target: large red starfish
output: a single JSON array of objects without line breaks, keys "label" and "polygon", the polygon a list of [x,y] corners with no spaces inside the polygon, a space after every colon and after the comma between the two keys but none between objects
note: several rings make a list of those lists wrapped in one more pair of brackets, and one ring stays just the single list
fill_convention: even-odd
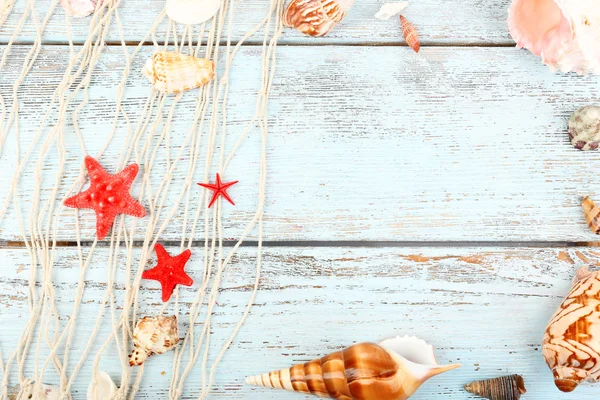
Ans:
[{"label": "large red starfish", "polygon": [[97,218],[96,231],[97,238],[101,240],[106,236],[114,222],[115,217],[121,213],[143,218],[146,214],[144,207],[129,194],[129,190],[138,172],[139,168],[137,164],[131,164],[122,171],[114,175],[109,174],[93,157],[85,156],[85,166],[90,178],[90,187],[86,190],[65,200],[65,206],[75,208],[94,209]]},{"label": "large red starfish", "polygon": [[175,257],[171,257],[161,244],[155,244],[155,250],[158,258],[158,262],[157,266],[147,271],[143,271],[142,278],[146,279],[160,281],[162,289],[162,301],[167,302],[170,298],[176,285],[181,284],[185,286],[191,286],[193,282],[192,278],[187,275],[184,271],[185,266],[191,255],[191,251],[188,249]]},{"label": "large red starfish", "polygon": [[223,183],[222,184],[220,176],[217,172],[216,177],[216,184],[211,184],[199,183],[197,184],[214,192],[211,200],[208,206],[209,209],[215,203],[219,196],[222,196],[234,206],[235,204],[226,191],[227,189],[238,182],[238,181]]}]

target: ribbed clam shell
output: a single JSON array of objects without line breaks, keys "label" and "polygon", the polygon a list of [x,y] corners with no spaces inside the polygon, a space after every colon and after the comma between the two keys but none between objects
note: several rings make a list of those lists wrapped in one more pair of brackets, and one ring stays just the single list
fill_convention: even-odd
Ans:
[{"label": "ribbed clam shell", "polygon": [[353,0],[292,0],[285,10],[283,16],[285,25],[296,29],[305,34],[315,37],[323,36],[330,32],[336,24],[342,20],[355,1]]},{"label": "ribbed clam shell", "polygon": [[113,399],[118,390],[117,387],[110,376],[105,372],[101,371],[97,371],[95,382],[93,378],[88,387],[87,396],[87,400],[106,400]]},{"label": "ribbed clam shell", "polygon": [[[325,398],[345,400],[406,400],[413,394],[423,382],[433,376],[458,367],[459,365],[440,366],[436,365],[420,365],[409,362],[398,355],[379,345],[371,343],[361,343],[312,361],[277,371],[247,378],[245,383],[253,385],[293,391],[310,394]],[[418,371],[414,374],[413,367]]]},{"label": "ribbed clam shell", "polygon": [[215,67],[213,62],[207,59],[199,58],[174,52],[161,51],[154,54],[147,62],[143,70],[144,74],[153,85],[155,89],[167,94],[174,94],[200,87],[206,84],[213,79]]},{"label": "ribbed clam shell", "polygon": [[526,393],[526,390],[523,378],[519,375],[511,375],[491,379],[476,381],[469,384],[465,385],[465,390],[478,396],[492,400],[519,400],[522,394]]},{"label": "ribbed clam shell", "polygon": [[587,224],[591,231],[596,234],[600,234],[600,208],[591,200],[589,196],[586,196],[582,201],[582,205]]},{"label": "ribbed clam shell", "polygon": [[418,54],[420,50],[420,44],[417,31],[413,24],[408,21],[404,16],[400,15],[400,19],[403,35],[408,45]]},{"label": "ribbed clam shell", "polygon": [[598,272],[589,272],[586,266],[577,273],[579,280],[575,281],[571,290],[552,318],[545,331],[542,350],[544,359],[553,373],[556,385],[562,392],[571,392],[583,381],[598,382],[600,378],[600,280]]},{"label": "ribbed clam shell", "polygon": [[600,106],[585,106],[576,111],[570,118],[568,124],[568,131],[571,142],[573,146],[580,150],[593,150],[597,149],[600,143]]},{"label": "ribbed clam shell", "polygon": [[162,354],[171,349],[179,342],[177,317],[174,315],[165,317],[159,316],[155,318],[147,316],[140,319],[136,325],[133,336],[134,348],[129,358],[129,362],[130,366],[139,365],[143,364],[147,357],[153,354]]}]

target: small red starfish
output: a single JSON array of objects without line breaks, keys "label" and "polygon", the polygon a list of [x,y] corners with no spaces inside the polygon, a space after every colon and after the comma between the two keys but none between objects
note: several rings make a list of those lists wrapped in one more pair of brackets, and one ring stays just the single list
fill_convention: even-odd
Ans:
[{"label": "small red starfish", "polygon": [[161,244],[155,244],[155,250],[158,258],[158,262],[157,266],[147,271],[143,271],[142,278],[146,279],[160,281],[162,289],[162,301],[167,302],[170,298],[176,285],[181,284],[185,286],[191,286],[193,282],[192,278],[187,275],[184,271],[185,265],[191,256],[191,251],[188,249],[175,257],[171,257]]},{"label": "small red starfish", "polygon": [[208,206],[209,209],[215,203],[219,196],[222,196],[233,205],[235,204],[227,193],[226,190],[230,187],[239,182],[237,181],[222,183],[220,176],[217,172],[216,177],[216,184],[212,184],[198,183],[198,185],[211,190],[214,191],[213,196]]},{"label": "small red starfish", "polygon": [[138,172],[139,168],[137,164],[131,164],[122,171],[114,175],[109,174],[93,157],[85,156],[85,166],[90,178],[90,187],[86,190],[63,201],[66,207],[92,209],[96,212],[96,236],[101,241],[108,233],[117,215],[126,214],[143,218],[146,214],[144,207],[129,194],[129,190]]}]

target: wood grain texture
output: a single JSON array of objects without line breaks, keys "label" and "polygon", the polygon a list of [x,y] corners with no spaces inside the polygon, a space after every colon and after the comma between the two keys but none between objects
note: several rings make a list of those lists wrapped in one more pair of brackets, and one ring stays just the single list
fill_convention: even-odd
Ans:
[{"label": "wood grain texture", "polygon": [[[579,203],[582,196],[600,197],[593,172],[600,168],[600,152],[579,152],[569,144],[565,126],[572,111],[600,97],[600,77],[553,75],[530,54],[510,48],[425,48],[420,56],[405,47],[341,47],[280,47],[277,72],[269,106],[268,179],[265,227],[266,240],[370,240],[421,241],[476,240],[587,241],[597,239],[587,228]],[[115,87],[125,66],[121,48],[111,46],[105,50],[92,80],[89,102],[77,117],[88,153],[96,154],[107,138],[114,114]],[[241,180],[231,192],[237,206],[224,206],[225,238],[237,239],[255,211],[259,176],[260,138],[257,130],[251,130],[229,166],[223,179]],[[64,71],[68,50],[63,46],[46,47],[20,91],[21,156],[27,148],[49,100]],[[260,49],[244,47],[233,65],[229,100],[228,137],[225,150],[228,154],[253,114],[260,67]],[[135,58],[124,104],[131,120],[135,122],[149,92],[149,84],[138,71],[153,49],[148,46]],[[170,133],[172,154],[180,147],[190,124],[196,93],[191,91],[178,104]],[[65,134],[68,158],[60,194],[73,183],[83,159],[69,113]],[[1,153],[0,200],[5,198],[16,162],[16,135],[12,131]],[[27,49],[19,46],[0,79],[0,92],[10,106],[12,85]],[[128,127],[120,116],[117,134],[101,161],[110,169],[122,148]],[[42,196],[48,196],[57,169],[55,151],[51,151],[43,162]],[[27,167],[19,187],[22,211],[27,222],[34,166]],[[1,223],[0,239],[19,240],[19,232],[13,207]],[[73,240],[74,211],[63,211],[61,240]],[[185,156],[174,174],[169,199],[174,199],[188,164]],[[166,156],[161,146],[151,178],[156,186],[162,180]],[[182,207],[162,240],[181,238]],[[82,219],[84,240],[94,237],[94,216],[86,213]],[[202,180],[201,161],[195,180]],[[32,156],[37,160],[38,146]]]},{"label": "wood grain texture", "polygon": [[[411,2],[406,14],[417,25],[422,45],[441,44],[496,44],[509,45],[514,43],[509,34],[506,22],[509,0],[487,3],[474,0],[461,0],[450,2],[444,2],[436,0],[419,0]],[[281,44],[398,44],[405,45],[397,18],[386,21],[376,20],[374,16],[384,2],[380,0],[364,0],[357,2],[343,21],[326,37],[318,39],[307,37],[292,29],[286,29]],[[126,41],[137,42],[144,38],[164,6],[166,0],[122,0],[119,12]],[[233,40],[237,40],[251,27],[264,18],[268,10],[268,3],[257,0],[235,2],[236,18],[234,22]],[[60,4],[55,11],[43,36],[46,42],[66,43],[68,38],[65,23],[65,14]],[[18,24],[25,8],[25,0],[17,0],[15,8],[9,19],[0,30],[0,43],[7,43]],[[87,39],[89,18],[70,20],[74,42],[82,42]],[[35,25],[29,20],[18,40],[22,42],[31,42],[35,37]],[[39,21],[44,18],[51,2],[35,2]],[[111,26],[108,41],[120,43],[121,38],[115,24]],[[160,26],[158,38],[164,37],[167,26],[166,22]],[[261,37],[251,39],[253,43],[261,43]]]},{"label": "wood grain texture", "polygon": [[[356,342],[377,341],[395,335],[417,335],[433,343],[440,363],[461,362],[462,368],[430,380],[413,399],[473,399],[461,387],[468,381],[512,373],[523,374],[530,400],[571,399],[572,395],[561,394],[553,385],[551,374],[543,362],[540,345],[545,325],[570,288],[570,282],[578,264],[585,262],[597,265],[600,253],[588,248],[570,253],[565,249],[495,248],[436,249],[300,248],[265,248],[261,288],[247,323],[219,367],[213,398],[234,399],[300,399],[309,397],[243,386],[243,377],[309,360]],[[4,264],[0,285],[0,343],[5,361],[26,319],[29,260],[24,249],[5,249],[0,252]],[[214,316],[211,357],[215,355],[242,312],[253,280],[256,249],[244,248],[227,271]],[[86,285],[73,354],[75,361],[99,308],[99,302],[106,289],[106,249],[98,249],[86,275]],[[77,277],[76,249],[60,248],[56,251],[55,288],[62,324],[66,324],[71,309]],[[149,358],[139,398],[162,398],[171,375],[171,353]],[[197,281],[192,288],[180,290],[180,311],[184,315],[199,283],[202,266],[198,248],[186,269]],[[141,313],[154,312],[160,304],[160,294],[154,282],[144,281],[139,302]],[[110,345],[99,364],[117,380],[121,373]],[[74,387],[74,398],[81,399],[89,382],[91,360],[86,364]],[[583,400],[597,399],[598,387],[585,386],[577,389],[576,399]],[[192,378],[186,388],[186,398],[196,398],[200,382]],[[121,254],[116,293],[123,291],[123,259]],[[186,319],[181,317],[181,330],[186,329]],[[53,382],[55,377],[48,373],[46,381]],[[103,339],[107,333],[105,325],[100,334]],[[141,255],[134,250],[133,262]],[[25,372],[32,371],[29,362]]]}]

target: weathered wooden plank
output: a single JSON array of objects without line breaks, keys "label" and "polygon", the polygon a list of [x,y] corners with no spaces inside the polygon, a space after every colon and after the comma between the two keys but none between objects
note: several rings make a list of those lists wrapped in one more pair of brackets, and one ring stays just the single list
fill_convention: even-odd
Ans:
[{"label": "weathered wooden plank", "polygon": [[[435,0],[412,1],[405,14],[418,26],[423,45],[447,43],[474,44],[509,44],[513,42],[508,33],[506,21],[509,0],[503,0],[492,3],[484,3],[474,0],[463,0],[452,2],[442,2]],[[378,0],[365,0],[357,2],[345,20],[325,38],[315,39],[307,37],[291,29],[287,29],[282,39],[282,43],[321,44],[325,43],[352,44],[374,43],[404,44],[397,20],[379,21],[373,17],[383,2]],[[165,0],[123,0],[119,9],[120,16],[126,41],[137,42],[145,36],[164,7]],[[235,15],[232,38],[236,40],[257,23],[264,18],[268,10],[268,2],[252,0],[250,1],[235,2]],[[64,11],[59,4],[45,32],[44,39],[50,42],[66,42],[67,36]],[[25,9],[26,0],[17,0],[14,11],[0,31],[0,42],[7,42],[17,26]],[[71,28],[74,41],[79,42],[86,40],[88,34],[89,18],[84,19],[71,19]],[[17,40],[24,41],[32,41],[35,37],[35,25],[29,20]],[[40,21],[44,18],[52,2],[36,2],[37,17]],[[107,40],[120,42],[121,38],[118,30],[114,24]],[[164,36],[167,26],[166,22],[159,27],[159,38]],[[261,42],[261,37],[254,37],[252,42]]]},{"label": "weathered wooden plank", "polygon": [[[265,237],[270,240],[547,240],[588,241],[597,238],[587,230],[578,199],[584,195],[599,197],[592,172],[600,167],[600,153],[576,151],[568,142],[566,123],[571,111],[600,97],[600,78],[553,75],[526,53],[507,48],[427,48],[418,57],[407,48],[281,47],[278,52],[278,67],[269,107],[268,176]],[[94,74],[89,103],[79,113],[78,120],[88,152],[93,155],[103,146],[113,121],[115,89],[123,69],[124,58],[120,48],[107,48]],[[237,206],[224,205],[225,237],[237,239],[256,210],[261,138],[255,129],[248,134],[226,171],[227,178],[241,180],[231,191]],[[20,90],[21,157],[25,152],[63,72],[68,50],[58,45],[43,54]],[[260,49],[242,49],[231,70],[226,155],[253,114],[260,73]],[[152,48],[146,48],[134,61],[124,103],[133,130],[150,90],[145,79],[138,72]],[[171,157],[183,143],[195,103],[196,92],[186,94],[177,106],[171,130]],[[82,155],[69,115],[64,133],[68,158],[58,198],[76,179]],[[5,199],[16,163],[15,133],[10,133],[1,155],[0,198]],[[0,79],[0,90],[9,107],[12,85],[27,48],[18,48]],[[35,165],[30,162],[19,186],[20,206],[27,224]],[[120,115],[117,133],[102,160],[108,166],[115,162],[125,141],[127,126]],[[42,199],[53,186],[57,169],[56,152],[53,148],[43,162]],[[19,240],[20,234],[13,207],[1,223],[3,240]],[[187,171],[189,157],[186,153],[174,175],[168,199],[174,199]],[[60,239],[74,240],[74,212],[63,211]],[[161,238],[174,240],[181,237],[183,206]],[[166,155],[161,145],[152,174],[155,189],[164,176]],[[94,218],[85,212],[81,218],[83,239],[93,238]],[[200,159],[195,182],[204,178],[204,158]],[[191,218],[198,197],[192,197]],[[39,145],[31,157],[37,160]],[[195,237],[202,239],[202,226]],[[160,135],[160,129],[153,134],[154,140]]]},{"label": "weathered wooden plank", "polygon": [[[358,341],[376,341],[394,335],[419,335],[435,345],[440,362],[460,362],[463,368],[432,380],[419,391],[415,399],[470,399],[461,386],[471,380],[511,373],[523,374],[526,381],[529,399],[567,399],[572,397],[558,392],[542,359],[540,345],[545,325],[567,291],[578,263],[587,262],[597,264],[600,253],[592,249],[582,249],[578,252],[559,249],[499,248],[434,249],[430,248],[266,248],[263,253],[263,272],[260,291],[247,323],[219,367],[213,398],[242,399],[291,399],[303,397],[245,387],[241,381],[244,376],[303,362]],[[0,253],[4,261],[0,287],[0,341],[5,362],[26,319],[29,260],[24,249],[4,249]],[[243,248],[227,271],[215,313],[211,355],[215,355],[241,314],[254,278],[255,249]],[[86,276],[86,285],[72,359],[76,360],[83,342],[87,338],[106,288],[107,249],[98,249]],[[54,286],[62,324],[66,324],[73,302],[78,266],[75,248],[59,248],[56,253]],[[167,389],[171,374],[171,354],[149,359],[139,398],[153,398]],[[180,313],[186,314],[202,274],[201,249],[197,249],[187,269],[197,281],[193,288],[180,290]],[[139,301],[141,313],[154,313],[160,305],[155,283],[144,281]],[[101,359],[101,367],[116,378],[121,374],[112,345]],[[87,362],[74,387],[74,398],[82,399],[88,383],[91,364]],[[186,395],[196,397],[201,383],[198,367],[186,388]],[[124,258],[120,255],[117,276],[117,306],[123,289]],[[580,387],[576,395],[579,400],[597,398],[597,387]],[[108,329],[105,323],[98,337],[105,337]],[[139,251],[133,251],[134,265],[140,257]],[[181,329],[186,329],[186,319],[182,316]],[[25,373],[30,373],[32,365],[28,364]],[[174,312],[172,303],[166,312]],[[54,381],[50,372],[46,380]]]}]

